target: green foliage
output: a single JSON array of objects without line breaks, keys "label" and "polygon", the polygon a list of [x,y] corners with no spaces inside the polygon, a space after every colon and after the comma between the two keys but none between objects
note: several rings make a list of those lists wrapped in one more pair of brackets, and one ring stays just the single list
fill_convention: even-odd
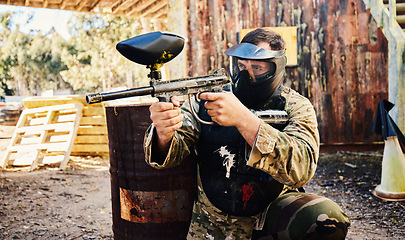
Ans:
[{"label": "green foliage", "polygon": [[45,35],[40,32],[23,33],[19,30],[21,26],[13,23],[14,13],[0,13],[0,96],[9,95],[18,95],[22,96],[39,95],[46,90],[70,89],[75,93],[83,94],[98,91],[107,91],[118,87],[123,88],[134,87],[147,84],[148,80],[147,75],[149,71],[146,67],[132,62],[122,56],[115,48],[117,43],[141,33],[141,24],[136,20],[118,16],[75,13],[69,23],[69,29],[72,37],[67,41],[53,31]]},{"label": "green foliage", "polygon": [[124,58],[115,48],[116,44],[121,41],[140,34],[141,30],[140,23],[135,20],[124,17],[117,17],[109,15],[102,15],[75,13],[70,23],[70,32],[73,36],[69,42],[62,55],[62,60],[69,68],[61,73],[64,79],[72,85],[75,90],[83,92],[101,91],[105,91],[119,87],[132,87],[135,85],[133,79],[135,78],[138,85],[143,85],[147,83],[147,72],[145,66],[138,65]]},{"label": "green foliage", "polygon": [[[9,74],[9,68],[8,68],[10,64],[8,61],[10,59],[3,59],[3,58],[0,52],[0,66],[1,64],[0,71],[0,96],[11,95],[13,92],[11,88],[7,86],[7,79],[11,78]],[[10,34],[11,17],[11,13],[0,13],[0,20],[1,26],[0,39],[3,43],[4,42],[4,38]]]},{"label": "green foliage", "polygon": [[33,95],[39,95],[43,90],[56,89],[61,85],[65,88],[69,86],[63,82],[59,72],[67,68],[62,62],[60,56],[60,50],[64,41],[61,37],[53,33],[47,36],[42,35],[40,32],[33,34],[23,33],[19,31],[19,25],[13,26],[12,21],[13,14],[9,13],[2,13],[0,16],[1,23],[0,44],[1,51],[0,58],[0,76],[1,90],[0,95],[10,95],[12,94],[24,96]]}]

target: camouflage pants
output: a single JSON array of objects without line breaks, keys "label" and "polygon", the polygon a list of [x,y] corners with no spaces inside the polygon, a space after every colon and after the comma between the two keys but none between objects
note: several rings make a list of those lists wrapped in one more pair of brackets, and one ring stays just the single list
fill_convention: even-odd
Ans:
[{"label": "camouflage pants", "polygon": [[348,217],[335,202],[329,199],[324,197],[312,194],[294,192],[282,195],[272,202],[268,210],[264,226],[262,231],[255,231],[253,239],[267,240],[278,239],[294,240],[298,239],[302,240],[317,239],[323,240],[344,239],[347,233],[347,229],[350,225],[350,221]]},{"label": "camouflage pants", "polygon": [[202,191],[201,182],[198,187],[198,198],[194,203],[192,217],[187,239],[190,240],[200,239],[209,240],[251,240],[254,224],[259,217],[237,217],[229,215],[212,205],[203,191]]},{"label": "camouflage pants", "polygon": [[212,240],[249,239],[267,240],[276,239],[284,240],[307,239],[318,239],[322,240],[335,239],[345,239],[350,221],[347,216],[336,203],[327,198],[311,194],[294,192],[284,194],[272,202],[266,214],[263,214],[265,221],[262,231],[253,230],[259,216],[249,217],[238,217],[229,215],[214,207],[209,201],[200,187],[198,197],[194,205],[192,219],[187,239],[208,239]]}]

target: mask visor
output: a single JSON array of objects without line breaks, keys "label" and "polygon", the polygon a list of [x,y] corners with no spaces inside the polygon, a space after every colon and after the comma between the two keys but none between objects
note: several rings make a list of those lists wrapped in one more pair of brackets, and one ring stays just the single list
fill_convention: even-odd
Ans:
[{"label": "mask visor", "polygon": [[276,63],[271,59],[262,61],[241,59],[232,57],[232,71],[231,75],[235,81],[240,78],[244,78],[246,82],[253,84],[263,82],[269,79],[275,75],[277,68]]},{"label": "mask visor", "polygon": [[242,43],[235,45],[227,50],[225,52],[226,55],[240,58],[245,59],[258,60],[262,60],[274,58],[279,58],[284,56],[285,54],[285,50],[276,50],[278,51],[264,49],[256,46],[256,45],[248,43]]}]

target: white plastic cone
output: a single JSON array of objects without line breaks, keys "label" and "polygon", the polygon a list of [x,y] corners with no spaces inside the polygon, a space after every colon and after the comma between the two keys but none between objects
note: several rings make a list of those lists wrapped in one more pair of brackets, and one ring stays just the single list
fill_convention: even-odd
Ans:
[{"label": "white plastic cone", "polygon": [[384,149],[382,165],[382,169],[381,184],[377,186],[373,193],[376,196],[382,199],[389,201],[405,201],[405,158],[398,141],[397,137],[387,137],[387,140],[385,140],[385,145]]}]

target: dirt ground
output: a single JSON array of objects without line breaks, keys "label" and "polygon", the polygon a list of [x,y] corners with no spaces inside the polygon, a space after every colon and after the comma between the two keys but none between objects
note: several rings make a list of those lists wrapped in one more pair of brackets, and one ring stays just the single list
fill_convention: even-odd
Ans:
[{"label": "dirt ground", "polygon": [[405,239],[405,202],[394,202],[382,200],[374,196],[371,192],[381,181],[381,174],[382,152],[354,153],[345,153],[341,152],[332,154],[322,154],[320,158],[316,174],[305,188],[307,192],[313,193],[327,197],[333,200],[349,215],[352,224],[347,239]]},{"label": "dirt ground", "polygon": [[[67,168],[64,172],[53,166],[45,166],[36,171],[30,172],[23,168],[0,170],[0,239],[113,239],[112,224],[111,196],[109,166],[109,159],[98,157],[71,157]],[[382,152],[350,153],[339,152],[331,154],[322,154],[319,163],[316,175],[306,187],[307,192],[313,193],[331,198],[349,215],[352,223],[347,239],[405,239],[405,202],[387,202],[373,196],[370,192],[380,183]],[[14,127],[0,126],[0,158],[3,156],[12,135]]]}]

